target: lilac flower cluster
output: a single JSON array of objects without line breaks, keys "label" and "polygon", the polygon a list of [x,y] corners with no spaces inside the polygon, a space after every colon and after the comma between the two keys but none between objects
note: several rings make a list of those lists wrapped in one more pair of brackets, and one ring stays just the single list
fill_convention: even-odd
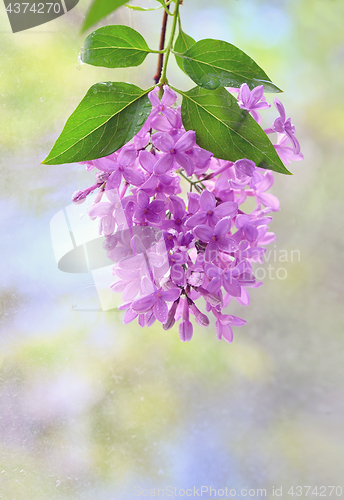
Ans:
[{"label": "lilac flower cluster", "polygon": [[[111,285],[112,291],[123,293],[124,324],[137,318],[140,326],[151,326],[156,320],[162,323],[165,330],[169,329],[179,320],[179,333],[181,341],[190,341],[193,334],[192,315],[198,325],[209,326],[209,312],[214,315],[217,338],[232,342],[233,336],[232,326],[243,326],[246,320],[226,313],[225,309],[233,298],[243,305],[249,305],[248,288],[258,287],[263,283],[256,281],[252,269],[252,262],[262,262],[265,246],[276,238],[267,228],[273,217],[267,214],[279,210],[279,200],[268,192],[274,181],[272,172],[257,167],[254,162],[244,158],[234,162],[220,160],[197,145],[195,132],[183,128],[180,108],[176,107],[176,94],[165,85],[163,96],[159,99],[159,87],[149,93],[152,110],[141,131],[127,144],[118,151],[106,157],[85,162],[88,170],[97,168],[96,183],[88,189],[74,193],[72,198],[75,203],[82,203],[89,194],[98,190],[89,215],[100,220],[100,233],[105,236],[104,248],[114,264],[113,271],[115,282]],[[269,129],[264,130],[268,134],[277,133],[276,151],[285,163],[303,159],[295,133],[295,129],[279,100],[275,98],[275,105],[280,115]],[[259,124],[261,110],[270,107],[264,98],[262,85],[250,91],[245,83],[240,89],[227,89],[238,94],[238,106],[248,111]],[[250,196],[256,200],[255,207],[250,213],[241,207]],[[203,304],[203,313],[198,303]],[[187,186],[188,192],[182,190]]]}]

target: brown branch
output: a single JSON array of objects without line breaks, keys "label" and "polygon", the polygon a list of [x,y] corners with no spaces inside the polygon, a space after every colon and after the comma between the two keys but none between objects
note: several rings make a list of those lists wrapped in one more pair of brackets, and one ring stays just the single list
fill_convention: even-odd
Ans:
[{"label": "brown branch", "polygon": [[[164,10],[162,25],[160,39],[159,50],[164,50],[166,32],[168,15],[166,11]],[[158,62],[157,71],[154,77],[153,78],[157,85],[159,81],[161,76],[163,65],[164,53],[160,53],[158,58]],[[167,6],[167,9],[169,9],[169,6]]]}]

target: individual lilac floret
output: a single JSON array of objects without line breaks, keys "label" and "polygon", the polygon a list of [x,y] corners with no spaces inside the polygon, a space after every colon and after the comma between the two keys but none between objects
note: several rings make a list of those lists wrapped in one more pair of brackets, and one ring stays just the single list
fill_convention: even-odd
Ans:
[{"label": "individual lilac floret", "polygon": [[295,154],[294,149],[289,146],[290,142],[290,139],[288,135],[277,133],[277,144],[273,144],[278,154],[286,166],[292,162],[290,161],[302,161],[304,158],[303,154],[300,152],[297,154]]},{"label": "individual lilac floret", "polygon": [[257,207],[260,208],[260,203],[266,207],[270,207],[274,211],[279,211],[280,207],[280,203],[278,199],[274,194],[266,193],[272,186],[274,182],[274,177],[271,171],[267,171],[263,174],[262,172],[255,172],[255,175],[251,183],[252,189],[246,190],[247,195],[251,196],[255,196],[257,200]]},{"label": "individual lilac floret", "polygon": [[162,220],[160,214],[164,210],[165,204],[163,201],[155,200],[151,202],[149,197],[147,193],[140,190],[137,196],[137,203],[139,208],[135,211],[134,216],[134,220],[139,223],[147,221],[153,224],[160,224]]},{"label": "individual lilac floret", "polygon": [[238,317],[231,315],[224,315],[220,313],[215,309],[213,309],[213,313],[217,319],[215,326],[218,340],[222,340],[223,337],[227,343],[232,343],[233,339],[233,331],[230,325],[237,326],[244,326],[246,323],[246,321]]},{"label": "individual lilac floret", "polygon": [[236,218],[235,225],[238,231],[232,235],[233,240],[239,244],[241,240],[245,240],[253,245],[256,241],[258,237],[259,233],[257,228],[268,224],[272,221],[272,217],[268,217],[258,218],[253,215],[241,214]]},{"label": "individual lilac floret", "polygon": [[249,215],[245,214],[240,214],[236,219],[235,226],[240,230],[242,230],[243,238],[247,240],[248,242],[253,243],[258,237],[258,231],[256,226],[255,221],[251,221],[251,219]]},{"label": "individual lilac floret", "polygon": [[286,135],[289,139],[293,146],[294,153],[297,155],[300,153],[300,145],[298,141],[295,136],[295,128],[291,122],[291,118],[286,119],[285,109],[282,103],[275,97],[274,103],[280,115],[280,117],[275,120],[272,127],[264,130],[267,134],[275,132]]},{"label": "individual lilac floret", "polygon": [[186,230],[185,224],[187,213],[186,215],[186,211],[185,202],[177,196],[170,196],[170,208],[172,216],[166,220],[162,224],[162,229],[172,229],[178,232],[185,232]]},{"label": "individual lilac floret", "polygon": [[192,148],[184,153],[189,156],[193,163],[195,168],[194,173],[198,175],[202,174],[204,172],[208,169],[210,161],[213,156],[213,154],[206,150],[198,147],[197,145]]},{"label": "individual lilac floret", "polygon": [[[126,182],[135,186],[138,186],[144,182],[145,178],[143,173],[134,170],[135,165],[135,161],[137,157],[137,152],[135,147],[131,145],[127,147],[123,147],[119,154],[116,162],[113,166],[113,171],[109,177],[108,182],[112,188],[119,188],[123,176]],[[98,160],[100,165],[101,160]]]},{"label": "individual lilac floret", "polygon": [[155,168],[155,173],[165,173],[172,169],[175,160],[187,173],[190,177],[194,171],[194,164],[190,156],[186,152],[192,149],[196,143],[196,136],[195,132],[190,130],[183,135],[178,141],[175,141],[168,133],[158,132],[152,136],[153,145],[159,150],[165,153],[158,163]]},{"label": "individual lilac floret", "polygon": [[148,274],[148,270],[144,256],[142,253],[129,258],[130,268],[128,266],[128,260],[125,259],[117,264],[114,269],[114,273],[120,279],[110,285],[110,288],[115,292],[122,292],[122,297],[125,302],[132,301],[135,299],[141,288],[141,283],[144,276]]},{"label": "individual lilac floret", "polygon": [[238,101],[239,107],[246,110],[250,112],[255,120],[260,124],[261,122],[261,118],[257,110],[267,109],[272,106],[266,102],[264,95],[264,89],[263,85],[255,87],[251,92],[246,82],[239,89],[238,97]]},{"label": "individual lilac floret", "polygon": [[156,174],[154,173],[140,186],[140,190],[145,191],[150,197],[156,195],[156,199],[160,199],[166,202],[169,200],[166,196],[173,195],[178,192],[180,179],[176,176],[165,174]]},{"label": "individual lilac floret", "polygon": [[166,85],[163,86],[164,92],[161,101],[159,100],[158,93],[160,91],[159,87],[155,87],[155,89],[148,94],[149,99],[153,107],[149,117],[151,125],[154,129],[154,123],[160,114],[160,113],[168,120],[170,124],[174,127],[178,124],[178,114],[176,110],[170,108],[175,103],[177,99],[177,95]]},{"label": "individual lilac floret", "polygon": [[204,190],[201,195],[199,201],[200,207],[200,211],[194,215],[190,217],[186,223],[186,227],[193,228],[196,226],[208,223],[213,229],[218,221],[224,217],[230,216],[232,217],[236,214],[238,210],[238,206],[236,202],[226,202],[219,204],[221,205],[216,206],[216,199],[214,195],[210,192],[208,190]]},{"label": "individual lilac floret", "polygon": [[245,179],[247,177],[252,177],[253,174],[256,168],[256,166],[254,162],[250,160],[246,159],[240,159],[242,160],[238,160],[234,163],[234,167],[235,169],[237,178],[241,180]]},{"label": "individual lilac floret", "polygon": [[201,242],[208,243],[206,247],[204,258],[205,262],[211,262],[218,256],[218,252],[221,251],[229,253],[233,251],[237,248],[237,245],[233,239],[227,237],[227,234],[230,230],[231,226],[231,222],[230,218],[224,218],[216,224],[215,228],[211,229],[209,226],[203,225],[196,226],[193,231],[195,235]]},{"label": "individual lilac floret", "polygon": [[149,179],[140,187],[144,188],[149,184],[150,186],[154,184],[155,188],[159,182],[166,187],[170,185],[174,178],[166,173],[165,168],[166,163],[163,155],[154,155],[146,151],[140,151],[139,156],[139,162],[142,167],[151,175]]},{"label": "individual lilac floret", "polygon": [[93,218],[94,217],[100,217],[101,221],[100,226],[100,233],[104,234],[104,236],[108,236],[112,234],[115,230],[116,224],[120,227],[125,226],[127,222],[123,208],[119,198],[118,190],[112,190],[110,189],[106,191],[106,195],[109,201],[106,201],[94,204],[89,210],[89,216]]},{"label": "individual lilac floret", "polygon": [[168,314],[168,307],[166,302],[171,302],[176,300],[180,295],[180,289],[175,288],[165,291],[161,288],[160,289],[144,297],[138,299],[133,302],[131,306],[132,310],[138,313],[143,313],[152,310],[157,320],[162,323],[166,323],[167,318]]}]

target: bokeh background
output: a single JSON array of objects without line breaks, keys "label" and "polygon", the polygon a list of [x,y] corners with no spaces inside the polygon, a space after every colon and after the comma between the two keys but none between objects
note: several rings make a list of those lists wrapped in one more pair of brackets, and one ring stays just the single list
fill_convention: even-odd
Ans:
[{"label": "bokeh background", "polygon": [[[156,57],[150,54],[144,66],[128,70],[108,70],[79,64],[77,57],[85,36],[79,33],[90,0],[81,0],[76,8],[61,18],[28,31],[12,34],[3,4],[0,8],[0,124],[1,256],[0,301],[1,322],[0,355],[0,498],[8,500],[87,499],[111,500],[136,498],[134,488],[191,488],[206,485],[216,488],[265,488],[272,499],[272,488],[283,487],[283,499],[291,486],[344,486],[344,363],[343,253],[344,57],[344,1],[333,0],[185,0],[182,9],[183,29],[197,40],[206,37],[223,39],[235,44],[254,58],[285,92],[281,97],[296,128],[306,161],[290,165],[294,177],[277,175],[272,192],[281,199],[281,211],[276,213],[272,227],[278,238],[270,250],[299,250],[301,259],[280,263],[271,258],[268,264],[287,269],[287,279],[265,279],[262,288],[252,290],[250,308],[233,303],[229,309],[249,322],[246,326],[236,330],[233,345],[216,341],[214,327],[196,329],[192,342],[181,344],[176,327],[167,333],[158,326],[141,329],[134,324],[123,327],[121,311],[100,312],[91,274],[66,274],[57,269],[50,237],[50,219],[69,203],[72,192],[92,184],[93,174],[79,165],[45,166],[41,164],[70,114],[94,82],[121,79],[147,88],[155,71]],[[152,47],[157,47],[162,11],[143,13],[122,8],[103,23],[128,24],[142,33]],[[176,86],[186,89],[194,85],[171,63],[169,74]],[[155,6],[153,0],[136,1],[136,5]]]}]

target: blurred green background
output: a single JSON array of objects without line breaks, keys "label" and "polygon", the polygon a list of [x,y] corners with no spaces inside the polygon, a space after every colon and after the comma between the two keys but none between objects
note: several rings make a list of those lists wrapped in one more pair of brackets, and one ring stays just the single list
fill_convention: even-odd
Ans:
[{"label": "blurred green background", "polygon": [[[0,5],[0,71],[1,253],[0,310],[1,314],[0,429],[0,498],[8,500],[136,499],[134,488],[198,488],[204,485],[218,489],[265,488],[270,499],[273,487],[283,487],[283,499],[291,486],[344,486],[344,321],[343,292],[344,18],[344,0],[185,0],[182,9],[183,29],[197,40],[206,37],[228,40],[250,54],[284,92],[281,98],[295,126],[306,161],[289,165],[294,177],[278,176],[271,192],[280,197],[282,210],[275,215],[272,227],[278,237],[271,250],[300,250],[300,261],[279,263],[271,257],[269,264],[287,269],[287,279],[265,279],[263,288],[251,290],[251,307],[230,304],[231,312],[248,320],[247,326],[235,330],[233,345],[216,341],[214,327],[196,329],[192,342],[181,344],[176,327],[167,333],[158,326],[142,329],[135,324],[122,326],[122,312],[77,311],[73,306],[98,309],[91,275],[66,274],[57,269],[51,242],[49,224],[52,216],[69,204],[72,192],[92,185],[93,175],[80,165],[45,166],[41,164],[70,114],[93,82],[122,79],[146,88],[151,85],[157,58],[151,54],[143,67],[126,70],[108,70],[79,64],[77,57],[85,36],[79,33],[90,0],[83,0],[64,17],[30,30],[12,34],[4,7]],[[162,11],[143,13],[122,8],[103,22],[131,25],[146,37],[151,47],[157,47]],[[169,76],[176,86],[186,89],[194,85],[171,63]],[[136,5],[154,6],[153,1],[137,0]],[[268,114],[272,120],[276,115],[273,109]]]}]

